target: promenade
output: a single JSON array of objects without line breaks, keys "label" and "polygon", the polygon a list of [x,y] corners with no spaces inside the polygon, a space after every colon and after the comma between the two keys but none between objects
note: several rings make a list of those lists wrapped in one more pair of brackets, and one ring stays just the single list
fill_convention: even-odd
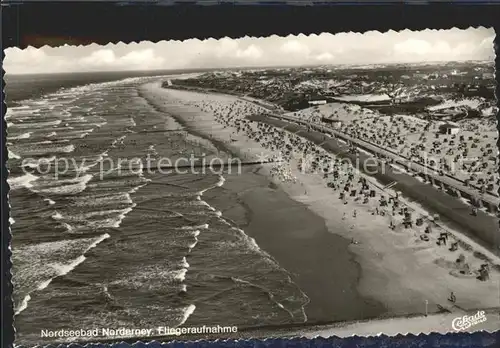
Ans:
[{"label": "promenade", "polygon": [[361,139],[352,137],[349,135],[331,128],[326,127],[310,122],[298,119],[290,116],[280,115],[268,115],[268,116],[308,126],[323,133],[329,133],[358,146],[380,157],[391,160],[395,164],[402,166],[410,172],[418,173],[422,175],[425,180],[433,181],[438,185],[444,184],[446,189],[448,189],[457,196],[462,196],[470,200],[480,207],[484,206],[491,212],[496,212],[500,203],[500,198],[488,192],[483,194],[479,192],[479,188],[472,185],[466,186],[464,181],[445,173],[440,174],[439,172],[429,166],[411,161],[397,153]]}]

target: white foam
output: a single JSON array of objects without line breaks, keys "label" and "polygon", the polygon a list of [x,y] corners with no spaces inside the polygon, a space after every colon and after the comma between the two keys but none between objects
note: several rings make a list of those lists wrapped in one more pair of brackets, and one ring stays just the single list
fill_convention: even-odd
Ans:
[{"label": "white foam", "polygon": [[45,198],[44,201],[48,202],[49,205],[54,205],[55,203],[56,202],[48,198]]},{"label": "white foam", "polygon": [[36,159],[26,159],[22,162],[22,166],[24,167],[33,168],[39,168],[42,164],[46,165],[54,161],[57,158],[54,156],[50,157],[44,157]]},{"label": "white foam", "polygon": [[61,220],[63,217],[60,213],[56,211],[51,217],[56,220]]},{"label": "white foam", "polygon": [[64,275],[68,273],[81,263],[86,260],[85,256],[82,255],[77,258],[71,262],[67,264],[52,264],[51,267],[56,270],[58,275]]},{"label": "white foam", "polygon": [[38,177],[29,173],[25,174],[25,175],[17,177],[11,177],[7,179],[9,185],[11,190],[17,189],[23,187],[27,188],[31,188],[34,186],[30,183],[38,179]]},{"label": "white foam", "polygon": [[89,196],[88,199],[80,200],[75,204],[78,206],[101,206],[111,204],[133,204],[132,200],[129,193],[112,193],[107,195],[95,196]]},{"label": "white foam", "polygon": [[221,174],[219,177],[219,180],[217,184],[215,185],[218,187],[224,186],[223,185],[226,180]]},{"label": "white foam", "polygon": [[246,243],[250,250],[261,253],[267,256],[269,255],[261,249],[256,242],[254,238],[250,237],[241,229],[234,227],[232,229],[239,231],[243,239]]},{"label": "white foam", "polygon": [[181,264],[182,267],[185,268],[189,268],[190,266],[187,261],[186,257],[183,257]]},{"label": "white foam", "polygon": [[37,288],[38,292],[40,290],[42,290],[44,289],[48,286],[52,280],[53,279],[49,279],[45,281],[40,283]]},{"label": "white foam", "polygon": [[14,137],[9,137],[10,139],[15,140],[27,139],[31,137],[32,132],[28,132],[24,133],[18,136]]},{"label": "white foam", "polygon": [[[92,175],[88,174],[74,179],[66,180],[61,180],[60,183],[64,185],[41,189],[38,189],[37,192],[48,194],[66,195],[79,193],[85,190],[87,186],[86,186],[88,182],[92,179]],[[69,184],[63,184],[69,182],[73,182]]]},{"label": "white foam", "polygon": [[63,225],[67,232],[71,232],[69,233],[73,232],[73,227],[70,225],[66,223],[61,224]]},{"label": "white foam", "polygon": [[85,261],[86,257],[84,255],[90,250],[95,247],[104,240],[110,237],[110,235],[106,233],[96,238],[90,246],[86,248],[82,255],[78,257],[70,262],[66,264],[55,263],[50,265],[56,272],[56,276],[41,283],[37,288],[38,291],[45,289],[51,282],[55,278],[67,274],[80,264]]},{"label": "white foam", "polygon": [[117,144],[121,145],[125,144],[123,143],[124,139],[128,136],[127,135],[123,135],[125,136],[122,136],[114,140],[111,145],[112,147],[116,147]]},{"label": "white foam", "polygon": [[30,295],[28,293],[23,299],[20,305],[15,311],[14,315],[17,315],[27,308],[29,300],[31,299]]},{"label": "white foam", "polygon": [[201,224],[203,225],[191,226],[184,226],[180,228],[183,230],[189,230],[202,229],[206,229],[210,226],[207,224]]},{"label": "white foam", "polygon": [[71,144],[63,146],[55,144],[49,144],[49,145],[41,147],[33,147],[29,149],[26,149],[26,154],[33,155],[51,154],[56,153],[69,153],[74,151],[75,150],[75,146]]},{"label": "white foam", "polygon": [[18,155],[17,155],[11,151],[9,149],[8,152],[8,158],[11,159],[19,159],[22,158]]},{"label": "white foam", "polygon": [[192,313],[195,311],[196,307],[196,306],[192,304],[185,308],[185,311],[181,320],[181,321],[178,326],[180,326],[184,324]]},{"label": "white foam", "polygon": [[11,226],[15,223],[15,220],[11,217],[9,217],[9,222]]},{"label": "white foam", "polygon": [[188,244],[189,252],[197,245],[198,241],[197,238],[194,242],[189,245]]},{"label": "white foam", "polygon": [[31,123],[26,123],[18,124],[10,123],[9,126],[19,128],[43,128],[43,127],[59,125],[62,121],[63,120],[56,120],[54,121],[41,122]]},{"label": "white foam", "polygon": [[[137,205],[135,203],[131,205],[133,206],[123,209],[119,209],[100,211],[102,210],[90,212],[83,214],[71,216],[61,216],[63,220],[77,223],[79,222],[85,225],[85,226],[97,229],[102,228],[116,228],[120,227],[121,223],[127,214]],[[103,216],[107,218],[101,219],[95,219],[96,217],[100,217]]]},{"label": "white foam", "polygon": [[187,272],[187,269],[184,268],[180,270],[174,272],[174,279],[180,282],[183,282],[185,280],[185,276]]}]

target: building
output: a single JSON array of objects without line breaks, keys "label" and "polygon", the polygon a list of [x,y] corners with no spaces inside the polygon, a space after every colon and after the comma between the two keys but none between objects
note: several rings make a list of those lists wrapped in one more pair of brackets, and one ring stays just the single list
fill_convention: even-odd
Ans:
[{"label": "building", "polygon": [[316,100],[312,101],[309,101],[309,104],[312,105],[322,105],[327,103],[327,101],[325,100]]},{"label": "building", "polygon": [[335,128],[340,128],[342,125],[343,124],[341,120],[337,119],[328,118],[326,117],[322,117],[321,120],[324,123],[326,123],[330,125]]},{"label": "building", "polygon": [[439,131],[441,134],[445,134],[452,135],[459,133],[460,129],[459,125],[455,123],[449,122],[439,126]]}]

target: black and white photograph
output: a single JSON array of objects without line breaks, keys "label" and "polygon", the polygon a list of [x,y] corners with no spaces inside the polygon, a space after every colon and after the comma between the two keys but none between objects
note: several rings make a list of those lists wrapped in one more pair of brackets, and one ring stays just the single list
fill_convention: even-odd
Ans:
[{"label": "black and white photograph", "polygon": [[170,41],[50,46],[6,49],[4,59],[10,216],[15,343],[27,347],[52,343],[191,340],[239,338],[361,336],[456,332],[495,331],[500,325],[500,260],[498,148],[494,29],[481,27],[465,29],[322,34]]}]

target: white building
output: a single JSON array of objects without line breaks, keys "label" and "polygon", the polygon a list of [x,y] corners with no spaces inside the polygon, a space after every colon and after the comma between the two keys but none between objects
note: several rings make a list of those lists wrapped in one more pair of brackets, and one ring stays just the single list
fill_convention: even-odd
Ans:
[{"label": "white building", "polygon": [[323,122],[330,125],[334,128],[340,128],[343,124],[342,120],[330,118],[324,117],[322,117],[321,120]]},{"label": "white building", "polygon": [[460,132],[460,128],[458,124],[451,122],[447,122],[449,123],[445,123],[439,126],[439,129],[440,133],[445,134],[452,135],[457,134]]},{"label": "white building", "polygon": [[309,101],[309,104],[312,105],[322,105],[327,103],[327,101],[325,100],[316,100],[312,101]]}]

